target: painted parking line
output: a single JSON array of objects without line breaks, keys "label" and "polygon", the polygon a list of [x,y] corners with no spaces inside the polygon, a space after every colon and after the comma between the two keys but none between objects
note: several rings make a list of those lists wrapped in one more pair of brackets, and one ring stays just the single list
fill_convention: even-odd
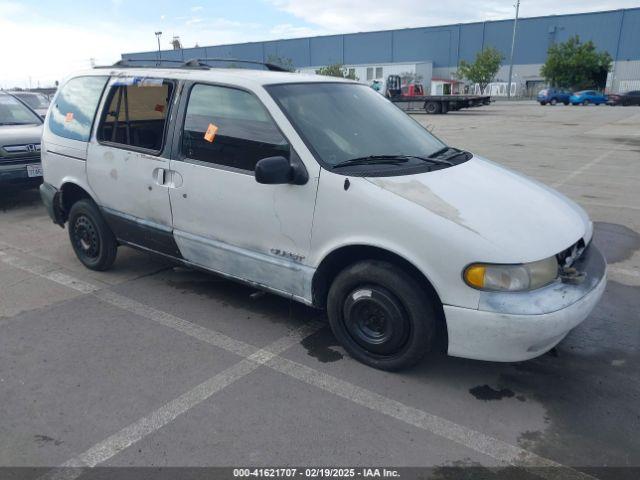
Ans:
[{"label": "painted parking line", "polygon": [[[488,456],[503,464],[528,469],[534,474],[544,478],[593,479],[594,477],[472,429],[433,414],[415,408],[280,356],[286,350],[320,327],[316,321],[278,340],[265,348],[260,349],[207,328],[201,327],[176,316],[156,309],[119,294],[105,290],[92,290],[90,294],[105,302],[196,338],[202,341],[244,357],[242,361],[208,380],[99,443],[45,475],[47,479],[75,479],[83,472],[82,468],[97,466],[167,424],[180,415],[242,377],[263,365],[281,373],[367,408],[451,441]],[[81,281],[69,282],[65,275],[63,282],[70,288],[88,290],[93,286]],[[30,266],[32,272],[42,270],[49,280],[56,281],[57,276],[48,275],[46,267],[41,268]],[[0,261],[7,261],[10,256],[0,254]],[[10,260],[15,267],[20,261]]]},{"label": "painted parking line", "polygon": [[613,266],[609,266],[608,268],[609,272],[619,275],[623,276],[636,278],[640,278],[640,271],[636,270],[618,267]]},{"label": "painted parking line", "polygon": [[259,367],[283,352],[306,337],[316,332],[323,324],[313,322],[297,329],[262,349],[257,350],[253,348],[254,352],[239,362],[214,376],[116,433],[42,476],[40,480],[74,480],[83,474],[85,469],[98,466],[116,455],[120,452],[168,424],[184,413],[211,397],[211,396],[258,369]]},{"label": "painted parking line", "polygon": [[584,172],[595,166],[602,161],[606,159],[627,145],[628,141],[624,141],[611,148],[600,155],[596,157],[570,173],[561,180],[551,184],[552,188],[557,188],[562,186],[566,184]]},{"label": "painted parking line", "polygon": [[87,294],[100,290],[97,286],[77,279],[69,275],[58,270],[54,266],[43,264],[35,264],[26,261],[19,257],[0,251],[0,260],[4,263],[27,272],[44,278],[82,293]]}]

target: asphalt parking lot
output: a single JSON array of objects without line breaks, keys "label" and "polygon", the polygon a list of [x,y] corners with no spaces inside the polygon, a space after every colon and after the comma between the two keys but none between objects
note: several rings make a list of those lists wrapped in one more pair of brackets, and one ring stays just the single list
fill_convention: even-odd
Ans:
[{"label": "asphalt parking lot", "polygon": [[533,361],[505,364],[456,359],[434,351],[415,369],[399,373],[379,372],[351,360],[336,343],[320,312],[219,278],[172,265],[123,247],[113,270],[101,274],[84,269],[73,254],[65,231],[50,222],[35,191],[0,192],[0,466],[18,467],[359,465],[364,466],[430,466],[433,478],[449,478],[448,467],[471,466],[491,470],[498,466],[555,467],[559,470],[531,470],[538,476],[560,478],[637,478],[632,470],[606,470],[599,467],[640,467],[640,171],[640,108],[538,106],[527,102],[498,104],[439,116],[416,115],[417,119],[449,144],[475,152],[560,190],[585,207],[595,223],[595,240],[609,260],[609,285],[595,312],[551,352]]}]

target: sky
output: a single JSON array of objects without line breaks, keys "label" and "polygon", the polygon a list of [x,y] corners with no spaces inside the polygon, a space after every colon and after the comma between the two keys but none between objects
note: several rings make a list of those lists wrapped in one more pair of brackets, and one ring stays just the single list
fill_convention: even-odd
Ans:
[{"label": "sky", "polygon": [[[297,37],[511,18],[514,13],[514,0],[391,0],[163,0],[0,0],[0,88],[49,86],[73,71],[89,67],[92,61],[99,65],[111,64],[118,60],[123,52],[147,51],[157,49],[155,31],[162,31],[161,43],[162,49],[169,49],[172,37],[178,34],[184,47],[202,46]],[[637,7],[640,3],[636,0],[522,0],[520,16],[532,16]]]}]

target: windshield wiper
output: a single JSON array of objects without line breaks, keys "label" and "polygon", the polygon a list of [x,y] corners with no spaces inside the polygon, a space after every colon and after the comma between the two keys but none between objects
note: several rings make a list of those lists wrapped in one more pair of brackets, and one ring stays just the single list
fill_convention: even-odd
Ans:
[{"label": "windshield wiper", "polygon": [[2,122],[1,121],[0,126],[20,125],[27,125],[26,123],[18,122]]},{"label": "windshield wiper", "polygon": [[414,155],[406,157],[410,158],[414,158],[422,161],[431,162],[435,164],[439,164],[451,166],[455,165],[451,162],[445,159],[441,159],[432,157],[430,157],[412,156]]},{"label": "windshield wiper", "polygon": [[347,160],[338,163],[332,166],[332,169],[340,168],[343,167],[359,165],[388,164],[396,165],[408,162],[409,157],[402,155],[372,155],[370,156],[360,157]]},{"label": "windshield wiper", "polygon": [[[436,152],[429,157],[425,157],[413,155],[400,154],[392,155],[374,155],[356,158],[344,161],[337,164],[332,167],[333,169],[355,165],[380,164],[399,164],[408,162],[410,159],[414,159],[435,164],[453,166],[456,164],[448,160],[467,153],[463,151],[447,147]],[[441,156],[450,150],[454,150],[453,154],[445,156]]]},{"label": "windshield wiper", "polygon": [[[454,148],[450,147],[445,147],[435,152],[426,158],[430,160],[439,159],[446,161],[463,155],[467,156],[468,152]],[[454,152],[448,155],[443,155],[450,151]],[[451,165],[455,165],[451,162],[446,162]]]}]

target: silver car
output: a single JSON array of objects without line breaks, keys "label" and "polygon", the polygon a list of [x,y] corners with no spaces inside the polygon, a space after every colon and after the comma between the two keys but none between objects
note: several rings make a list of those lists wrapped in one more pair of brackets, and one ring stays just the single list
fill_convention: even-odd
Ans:
[{"label": "silver car", "polygon": [[11,95],[0,92],[0,189],[6,185],[36,186],[42,182],[42,174],[40,146],[42,131],[42,119],[32,110]]}]

